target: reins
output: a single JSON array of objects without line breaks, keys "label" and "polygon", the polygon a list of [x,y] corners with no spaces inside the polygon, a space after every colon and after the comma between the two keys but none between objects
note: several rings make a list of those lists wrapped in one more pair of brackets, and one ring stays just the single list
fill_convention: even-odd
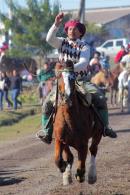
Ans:
[{"label": "reins", "polygon": [[54,105],[54,107],[50,116],[46,125],[46,129],[48,127],[49,123],[53,117],[53,123],[54,123],[57,111],[58,105],[59,92],[58,85],[59,81],[58,83],[59,79],[58,76],[59,78],[59,74],[58,73],[64,72],[68,72],[73,71],[72,68],[65,68],[67,69],[57,70],[56,75],[57,73],[56,80],[56,97]]}]

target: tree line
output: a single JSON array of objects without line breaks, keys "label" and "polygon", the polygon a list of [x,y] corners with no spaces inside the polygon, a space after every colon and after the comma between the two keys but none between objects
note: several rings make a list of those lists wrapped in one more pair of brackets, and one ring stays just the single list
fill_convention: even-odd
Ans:
[{"label": "tree line", "polygon": [[[4,23],[5,27],[4,32],[1,33],[6,33],[8,38],[11,39],[11,46],[9,51],[8,54],[14,56],[31,56],[35,54],[45,55],[46,57],[47,53],[51,52],[53,48],[47,44],[45,38],[48,31],[50,27],[53,23],[56,16],[60,11],[60,5],[58,1],[55,1],[55,2],[52,7],[49,0],[40,1],[38,0],[25,0],[25,2],[26,6],[24,7],[20,5],[15,1],[11,0],[7,0],[5,1],[7,5],[7,6],[10,11],[10,14],[0,12],[0,20]],[[104,33],[104,30],[100,29],[94,24],[86,24],[87,26],[87,31],[90,33],[100,33],[100,34]],[[59,31],[59,36],[65,36],[63,29],[63,25],[61,25],[61,27]],[[66,14],[63,23],[67,21],[70,17],[71,19],[71,14]]]}]

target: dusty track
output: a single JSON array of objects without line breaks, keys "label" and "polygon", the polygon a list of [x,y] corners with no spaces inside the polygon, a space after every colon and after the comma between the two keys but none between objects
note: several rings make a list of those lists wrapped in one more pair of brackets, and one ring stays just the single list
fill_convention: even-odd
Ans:
[{"label": "dusty track", "polygon": [[[97,157],[97,172],[98,176],[97,183],[93,185],[89,185],[87,182],[87,172],[86,175],[86,181],[82,184],[77,183],[77,182],[73,176],[73,183],[69,186],[65,187],[62,186],[62,175],[57,169],[54,163],[54,158],[53,154],[54,146],[54,142],[49,146],[44,144],[35,138],[35,135],[31,135],[18,140],[5,143],[0,143],[0,195],[7,195],[11,194],[22,195],[110,195],[130,195],[130,115],[124,114],[120,114],[118,109],[110,109],[110,123],[113,128],[117,131],[118,135],[118,139],[103,138],[99,146],[99,149]],[[75,158],[73,169],[73,175],[75,175],[77,155],[74,150]],[[86,164],[89,163],[90,154],[88,154],[88,158]]]}]

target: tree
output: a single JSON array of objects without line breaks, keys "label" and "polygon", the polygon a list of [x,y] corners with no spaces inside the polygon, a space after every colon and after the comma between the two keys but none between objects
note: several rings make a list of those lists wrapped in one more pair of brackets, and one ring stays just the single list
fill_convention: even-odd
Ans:
[{"label": "tree", "polygon": [[59,5],[58,0],[51,8],[49,0],[40,1],[38,0],[26,0],[26,7],[22,7],[18,4],[12,0],[6,0],[6,3],[9,8],[11,15],[10,17],[3,13],[0,13],[0,18],[3,23],[4,23],[5,27],[5,31],[9,32],[10,29],[11,33],[11,36],[12,46],[10,54],[16,55],[19,56],[24,56],[28,54],[32,51],[39,52],[45,55],[50,51],[52,50],[52,47],[47,44],[45,40],[46,35],[51,25],[53,24],[55,17],[59,12]]},{"label": "tree", "polygon": [[88,22],[86,26],[87,31],[87,35],[93,35],[91,36],[95,37],[96,42],[98,39],[98,42],[103,41],[101,40],[103,36],[104,38],[107,34],[107,32],[103,26],[100,26],[94,23],[90,23]]}]

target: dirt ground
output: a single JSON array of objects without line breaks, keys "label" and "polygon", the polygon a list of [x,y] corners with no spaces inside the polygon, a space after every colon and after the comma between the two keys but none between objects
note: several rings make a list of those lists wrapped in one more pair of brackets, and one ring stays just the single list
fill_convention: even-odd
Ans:
[{"label": "dirt ground", "polygon": [[[111,126],[115,129],[118,135],[118,139],[111,139],[107,137],[103,137],[99,147],[97,158],[97,180],[96,184],[91,185],[87,183],[87,171],[86,172],[86,180],[84,183],[80,184],[75,180],[74,176],[76,169],[76,164],[77,156],[76,152],[72,148],[75,158],[73,168],[73,183],[69,186],[62,186],[62,174],[58,170],[55,165],[54,160],[54,141],[50,146],[43,143],[35,138],[35,133],[17,140],[4,143],[0,143],[0,195],[10,195],[14,194],[19,195],[110,195],[130,195],[130,114],[122,114],[119,109],[109,109],[110,117],[110,122]],[[88,170],[87,164],[89,163],[90,153],[88,156],[86,163],[87,170]]]}]

